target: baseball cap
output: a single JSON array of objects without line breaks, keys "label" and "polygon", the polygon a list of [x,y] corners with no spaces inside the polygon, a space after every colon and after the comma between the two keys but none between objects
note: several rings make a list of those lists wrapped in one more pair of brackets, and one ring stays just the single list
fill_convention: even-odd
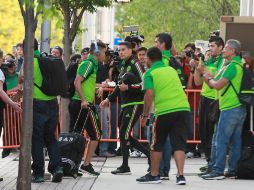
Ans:
[{"label": "baseball cap", "polygon": [[88,53],[89,53],[90,49],[91,48],[86,47],[81,50],[81,54]]}]

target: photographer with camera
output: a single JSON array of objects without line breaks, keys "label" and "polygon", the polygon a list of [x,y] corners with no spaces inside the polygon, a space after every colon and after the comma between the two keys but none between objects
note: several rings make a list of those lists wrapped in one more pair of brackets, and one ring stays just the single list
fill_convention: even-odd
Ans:
[{"label": "photographer with camera", "polygon": [[4,64],[6,67],[6,79],[7,89],[8,91],[11,90],[13,91],[18,89],[18,74],[16,72],[16,60],[10,58],[5,60],[5,64]]},{"label": "photographer with camera", "polygon": [[[196,48],[195,44],[190,42],[185,45],[184,50],[184,63],[183,61],[185,73],[187,80],[186,90],[187,89],[199,89],[202,87],[199,85],[195,85],[194,81],[195,61],[199,60],[199,57],[204,56],[200,53],[201,49],[200,48]],[[191,110],[190,113],[190,121],[188,127],[188,139],[192,139],[194,134],[194,111],[196,111],[196,115],[198,114],[196,110],[194,110],[194,102],[195,94],[193,93],[189,93],[188,95],[188,99],[190,103]],[[201,155],[196,149],[196,144],[188,144],[187,147],[186,156],[187,158],[200,157]],[[196,108],[198,108],[199,98],[199,94],[197,94],[196,99]],[[195,123],[196,126],[198,124],[196,123]]]},{"label": "photographer with camera", "polygon": [[[109,62],[109,79],[107,83],[109,87],[110,88],[114,88],[118,82],[118,78],[121,68],[121,59],[117,50],[116,51],[109,49],[108,50],[106,53],[106,56],[110,57]],[[118,99],[110,103],[110,119],[111,131],[110,138],[112,139],[116,139],[117,137],[118,118],[115,117],[118,116],[119,116],[121,111],[121,99],[119,95]],[[117,150],[117,142],[110,142],[109,145],[109,152],[113,154],[120,155],[121,155],[121,149]]]},{"label": "photographer with camera", "polygon": [[131,52],[135,55],[136,55],[138,50],[141,46],[141,45],[144,41],[144,37],[143,35],[139,35],[138,32],[139,31],[131,31],[130,36],[127,36],[125,39],[125,41],[127,41],[131,43],[132,45],[132,51],[134,52]]},{"label": "photographer with camera", "polygon": [[17,112],[22,112],[22,110],[19,104],[11,100],[6,93],[7,90],[6,79],[3,66],[2,67],[3,61],[3,51],[0,49],[0,82],[0,137],[1,135],[1,134],[3,126],[3,110],[6,106],[6,104],[8,104]]},{"label": "photographer with camera", "polygon": [[[102,133],[102,138],[105,139],[111,139],[116,138],[116,129],[114,124],[113,126],[114,128],[111,127],[109,131],[108,115],[109,117],[110,108],[108,107],[103,108],[105,109],[101,109],[99,105],[102,100],[108,96],[108,90],[104,90],[104,88],[108,88],[109,86],[109,71],[110,67],[109,66],[112,60],[112,58],[110,52],[111,50],[108,48],[105,54],[106,56],[105,61],[100,64],[99,63],[98,70],[96,76],[96,89],[97,87],[96,93],[95,104],[96,110],[98,114],[101,125]],[[102,157],[113,157],[116,155],[115,148],[117,147],[112,147],[114,146],[109,143],[111,142],[100,142],[99,145],[99,156]],[[115,121],[110,121],[113,122]]]},{"label": "photographer with camera", "polygon": [[116,98],[120,93],[121,97],[122,108],[119,120],[120,128],[120,141],[122,150],[123,160],[122,165],[115,170],[110,173],[115,174],[130,174],[130,169],[128,165],[128,161],[129,151],[130,146],[135,148],[145,154],[150,161],[150,154],[148,150],[139,143],[136,139],[132,137],[131,132],[133,127],[140,116],[142,112],[143,108],[143,94],[141,90],[142,86],[142,78],[144,71],[143,67],[132,53],[132,44],[129,42],[121,42],[119,45],[119,55],[122,60],[122,65],[118,80],[118,84],[110,95],[105,100],[101,102],[101,108],[103,108],[111,102],[115,101]]}]

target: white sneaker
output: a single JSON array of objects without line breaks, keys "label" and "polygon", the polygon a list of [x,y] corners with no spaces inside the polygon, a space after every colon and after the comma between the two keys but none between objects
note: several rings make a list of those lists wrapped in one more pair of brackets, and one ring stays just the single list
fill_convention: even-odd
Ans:
[{"label": "white sneaker", "polygon": [[144,153],[140,153],[140,157],[143,158],[147,158],[147,157]]},{"label": "white sneaker", "polygon": [[130,157],[132,158],[136,158],[141,156],[141,153],[139,151],[135,150],[132,152],[131,151]]}]

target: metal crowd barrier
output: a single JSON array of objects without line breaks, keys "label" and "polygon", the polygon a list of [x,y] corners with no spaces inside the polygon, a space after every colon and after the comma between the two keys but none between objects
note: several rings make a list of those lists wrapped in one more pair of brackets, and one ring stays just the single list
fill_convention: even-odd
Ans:
[{"label": "metal crowd barrier", "polygon": [[[6,105],[6,107],[3,112],[3,126],[2,135],[3,133],[2,140],[2,147],[0,144],[0,148],[16,148],[20,147],[20,135],[22,116],[18,113],[13,110],[9,105]],[[197,114],[198,106],[198,97],[200,93],[200,90],[192,89],[187,89],[186,92],[188,97],[192,95],[193,97],[193,108],[192,106],[193,112],[193,118],[194,116],[193,123],[193,137],[190,139],[188,139],[187,143],[199,143],[201,142],[198,137],[197,128],[198,118]],[[112,130],[111,127],[111,123],[114,122],[110,120],[110,111],[109,113],[107,123],[108,124],[107,129],[108,137],[106,138],[101,138],[102,143],[103,142],[115,142],[119,141],[118,135],[119,129],[120,128],[116,127],[116,137],[114,138],[109,138],[111,135]],[[59,98],[59,119],[58,126],[56,131],[56,135],[57,137],[60,132],[61,128],[61,118],[60,105],[61,103]],[[139,136],[138,140],[141,142],[147,142],[147,139],[142,138],[142,133],[141,120],[139,120],[139,132],[138,136]],[[118,97],[116,100],[116,114],[115,119],[116,125],[114,126],[118,126],[118,117],[119,119],[118,111],[120,108],[118,102]],[[103,91],[106,92],[112,92],[113,88],[104,88]],[[105,127],[103,123],[102,119],[100,121],[102,129]],[[16,93],[12,92],[7,95],[12,96]],[[100,114],[101,118],[102,118],[103,113],[102,109]],[[136,135],[133,130],[131,134]],[[22,100],[22,99],[18,100],[21,104]],[[109,106],[109,111],[111,107],[111,103]]]}]

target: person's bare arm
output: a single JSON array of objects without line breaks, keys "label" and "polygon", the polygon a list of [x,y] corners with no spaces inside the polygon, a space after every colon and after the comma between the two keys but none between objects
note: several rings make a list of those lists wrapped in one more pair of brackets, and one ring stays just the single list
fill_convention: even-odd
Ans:
[{"label": "person's bare arm", "polygon": [[76,90],[81,100],[81,107],[83,108],[87,108],[88,102],[86,101],[82,91],[82,83],[84,79],[82,76],[77,75],[75,79],[74,84]]},{"label": "person's bare arm", "polygon": [[12,101],[8,96],[3,89],[3,81],[0,81],[0,98],[7,104],[8,104],[14,109],[18,112],[22,112],[22,110],[19,104],[15,102]]}]

